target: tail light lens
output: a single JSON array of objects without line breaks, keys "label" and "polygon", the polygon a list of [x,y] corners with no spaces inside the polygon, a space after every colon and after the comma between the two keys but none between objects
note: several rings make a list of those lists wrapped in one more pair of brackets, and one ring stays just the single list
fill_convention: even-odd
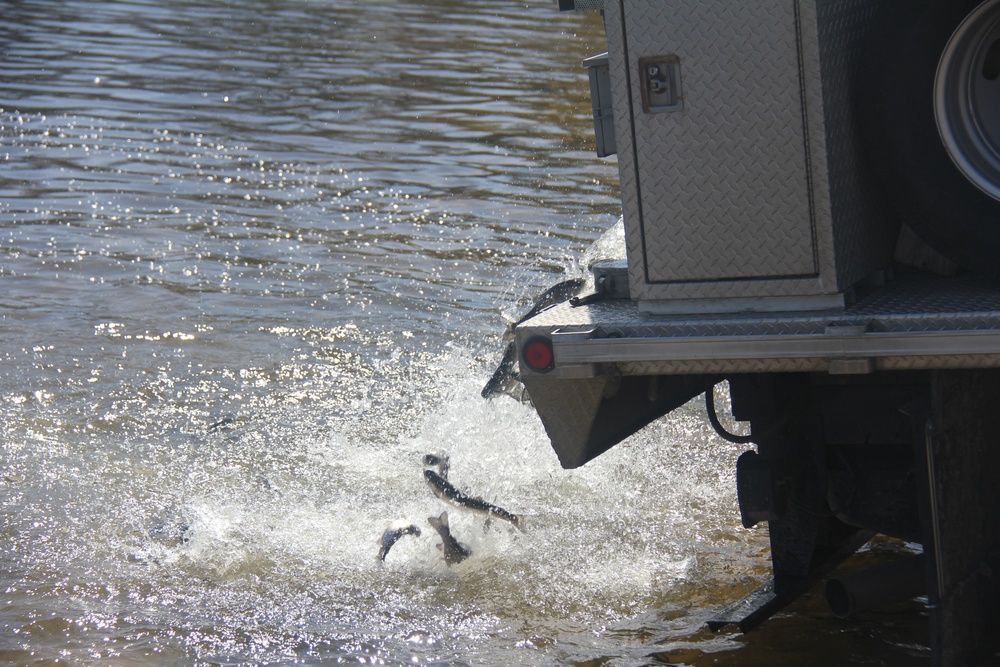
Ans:
[{"label": "tail light lens", "polygon": [[541,373],[548,372],[554,368],[554,353],[551,340],[548,338],[540,336],[529,338],[522,347],[522,358],[527,366],[533,371]]}]

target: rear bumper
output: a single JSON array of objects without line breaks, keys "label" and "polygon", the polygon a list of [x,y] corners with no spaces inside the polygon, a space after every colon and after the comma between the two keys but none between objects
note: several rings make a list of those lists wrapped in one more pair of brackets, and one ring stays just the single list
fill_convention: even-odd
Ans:
[{"label": "rear bumper", "polygon": [[946,278],[924,274],[903,274],[881,285],[857,289],[853,302],[845,308],[826,311],[708,315],[659,315],[643,312],[636,303],[626,299],[608,299],[575,307],[566,302],[539,314],[516,327],[518,350],[525,341],[539,336],[551,339],[555,362],[551,370],[541,374],[520,363],[520,375],[564,467],[580,466],[648,423],[700,393],[725,376],[747,373],[819,372],[840,375],[859,375],[883,371],[1000,367],[1000,287],[970,276]]}]

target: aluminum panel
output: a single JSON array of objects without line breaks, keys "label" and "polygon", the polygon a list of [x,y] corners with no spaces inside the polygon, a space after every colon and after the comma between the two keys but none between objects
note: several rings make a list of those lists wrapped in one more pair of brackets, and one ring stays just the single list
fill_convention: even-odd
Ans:
[{"label": "aluminum panel", "polygon": [[[527,321],[517,328],[520,336],[580,333],[569,339],[588,341],[595,351],[570,361],[577,363],[613,363],[623,375],[694,373],[712,374],[830,370],[830,359],[870,358],[874,370],[995,366],[1000,354],[1000,292],[994,284],[969,276],[942,278],[925,274],[904,274],[882,286],[860,289],[857,300],[842,310],[769,314],[736,314],[709,316],[657,316],[642,312],[634,301],[610,300],[576,308],[563,303]],[[840,333],[853,329],[864,333],[856,338]],[[601,351],[601,340],[608,340],[607,351]],[[557,365],[561,361],[557,344]],[[645,345],[647,352],[637,353]]]},{"label": "aluminum panel", "polygon": [[[616,129],[632,298],[648,303],[668,299],[734,299],[836,295],[890,260],[895,229],[878,215],[876,202],[866,183],[853,132],[853,79],[873,4],[865,0],[791,0],[730,3],[675,0],[654,3],[620,0],[608,3],[606,17],[615,117],[625,119]],[[643,109],[645,78],[640,64],[653,56],[676,56],[680,63],[680,111],[656,112]],[[815,301],[816,307],[829,307],[829,299]],[[728,303],[719,308],[741,309]]]},{"label": "aluminum panel", "polygon": [[[630,362],[616,365],[621,375],[639,375],[646,376],[702,374],[713,375],[745,373],[787,372],[791,373],[812,372],[829,372],[830,361],[822,358],[779,360],[710,360],[688,361]],[[1000,368],[1000,355],[964,355],[944,356],[936,355],[932,357],[894,357],[875,360],[873,371],[903,371],[936,369],[989,368]]]},{"label": "aluminum panel", "polygon": [[772,361],[816,358],[843,361],[901,356],[920,357],[993,354],[1000,353],[1000,330],[890,333],[884,332],[862,332],[863,327],[834,327],[848,332],[829,332],[785,336],[766,335],[742,336],[594,338],[583,340],[554,340],[557,367],[594,363],[613,363],[706,360],[753,360]]},{"label": "aluminum panel", "polygon": [[839,289],[849,286],[878,266],[884,264],[894,249],[898,228],[886,220],[876,191],[862,159],[854,114],[861,104],[856,98],[854,82],[857,70],[865,65],[862,61],[865,38],[879,3],[866,0],[821,0],[816,3],[821,69],[822,100],[825,132],[814,141],[818,154],[824,156],[828,171],[826,176],[833,237],[832,253],[828,254],[830,261],[836,263],[825,272],[837,271]]},{"label": "aluminum panel", "polygon": [[[816,274],[817,268],[814,256],[798,58],[795,3],[769,3],[765,9],[750,3],[679,2],[626,4],[624,24],[629,47],[634,142],[638,148],[634,165],[642,198],[641,223],[645,244],[646,279],[651,282],[731,279]],[[681,57],[683,111],[676,113],[650,113],[642,110],[641,56],[656,56],[662,50]],[[719,39],[718,26],[725,26],[726,39]]]}]

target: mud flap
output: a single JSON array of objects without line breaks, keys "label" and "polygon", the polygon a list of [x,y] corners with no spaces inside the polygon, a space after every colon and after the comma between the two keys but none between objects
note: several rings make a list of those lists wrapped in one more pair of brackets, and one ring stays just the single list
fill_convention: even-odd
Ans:
[{"label": "mud flap", "polygon": [[998,649],[996,633],[1000,618],[996,601],[1000,593],[1000,505],[997,501],[997,488],[1000,477],[1000,438],[996,424],[996,406],[1000,404],[1000,370],[941,370],[932,376],[930,417],[924,433],[926,495],[922,509],[925,552],[928,556],[929,600],[933,664],[938,667],[997,664]]}]

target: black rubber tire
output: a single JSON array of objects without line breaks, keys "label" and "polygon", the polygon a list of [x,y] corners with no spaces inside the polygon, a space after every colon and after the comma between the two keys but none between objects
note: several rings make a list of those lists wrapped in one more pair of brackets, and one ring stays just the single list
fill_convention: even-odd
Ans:
[{"label": "black rubber tire", "polygon": [[1000,278],[1000,203],[972,184],[953,163],[939,135],[934,114],[934,81],[940,56],[955,29],[981,0],[887,0],[874,21],[859,70],[857,110],[862,148],[872,168],[872,175],[891,210],[929,245],[964,268],[989,278]]}]

